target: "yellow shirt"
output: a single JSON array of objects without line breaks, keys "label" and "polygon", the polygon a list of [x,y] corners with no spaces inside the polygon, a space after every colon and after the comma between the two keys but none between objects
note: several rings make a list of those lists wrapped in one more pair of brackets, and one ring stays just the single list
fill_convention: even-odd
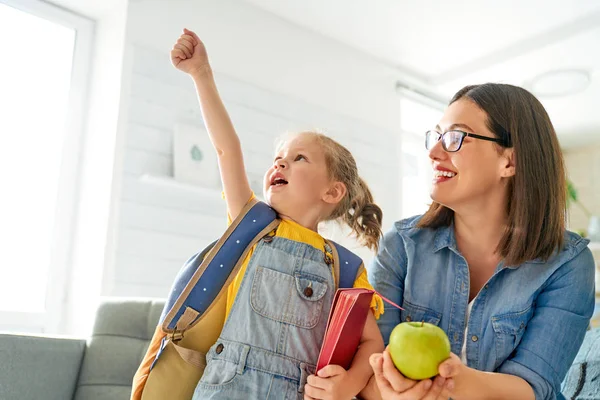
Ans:
[{"label": "yellow shirt", "polygon": [[[320,250],[324,249],[325,241],[323,237],[316,232],[309,229],[289,219],[282,219],[279,225],[276,229],[275,236],[308,244]],[[256,244],[248,253],[238,273],[228,288],[227,294],[226,319],[229,314],[239,289],[250,259],[252,257]],[[371,304],[371,308],[376,318],[383,314],[384,307],[382,299],[378,295],[374,295]],[[353,287],[358,288],[373,289],[368,280],[366,271],[364,268],[362,273],[358,276],[354,283]],[[228,215],[228,223],[232,222]],[[335,274],[332,267],[332,275]]]}]

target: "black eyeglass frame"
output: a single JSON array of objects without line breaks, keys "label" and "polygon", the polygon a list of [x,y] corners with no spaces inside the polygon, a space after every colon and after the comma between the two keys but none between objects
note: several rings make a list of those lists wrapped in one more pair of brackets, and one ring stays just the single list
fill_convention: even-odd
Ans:
[{"label": "black eyeglass frame", "polygon": [[[428,147],[428,138],[430,134],[434,134],[438,135],[437,138],[436,143],[441,140],[442,145],[443,149],[447,152],[456,152],[460,150],[462,146],[465,137],[470,137],[478,139],[490,141],[498,143],[504,147],[510,147],[505,144],[505,140],[498,138],[494,138],[466,132],[459,130],[455,129],[441,133],[435,130],[430,130],[426,131],[425,142],[425,146],[427,150],[431,150]],[[461,134],[457,149],[455,150],[448,150],[443,139],[444,135],[445,135],[451,132],[457,132]]]}]

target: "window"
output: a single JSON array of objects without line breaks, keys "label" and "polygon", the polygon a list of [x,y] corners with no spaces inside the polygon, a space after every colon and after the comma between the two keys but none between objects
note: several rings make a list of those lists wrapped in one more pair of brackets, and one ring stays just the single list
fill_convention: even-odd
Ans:
[{"label": "window", "polygon": [[433,176],[431,165],[425,145],[425,134],[426,130],[433,128],[439,121],[443,113],[441,109],[403,96],[400,102],[400,109],[402,137],[402,203],[402,219],[423,213],[427,210],[431,200],[429,195],[431,183]]},{"label": "window", "polygon": [[70,231],[75,210],[78,152],[82,128],[82,106],[85,102],[85,78],[88,66],[89,50],[91,43],[92,22],[41,1],[0,0],[0,50],[2,57],[0,64],[0,172],[3,188],[0,203],[0,241],[2,248],[0,256],[0,328],[9,329],[45,331],[45,321],[58,318],[60,293],[68,270]]}]

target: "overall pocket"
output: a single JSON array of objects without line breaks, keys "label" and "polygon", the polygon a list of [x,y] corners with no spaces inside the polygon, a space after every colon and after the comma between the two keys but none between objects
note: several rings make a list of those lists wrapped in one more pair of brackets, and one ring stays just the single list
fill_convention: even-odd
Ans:
[{"label": "overall pocket", "polygon": [[223,343],[217,342],[210,349],[206,356],[207,364],[203,374],[198,385],[206,388],[213,389],[222,388],[233,383],[239,375],[238,372],[238,363],[218,357],[218,354],[223,350]]},{"label": "overall pocket", "polygon": [[255,312],[267,318],[286,323],[303,328],[315,328],[322,316],[324,297],[327,291],[327,285],[324,278],[309,274],[302,273],[294,276],[263,267],[257,266],[253,282],[251,296],[251,305]]},{"label": "overall pocket", "polygon": [[495,359],[494,369],[498,368],[505,360],[509,358],[520,342],[526,329],[527,325],[533,314],[533,309],[530,307],[522,311],[503,314],[492,317],[492,325],[495,335],[496,361]]}]

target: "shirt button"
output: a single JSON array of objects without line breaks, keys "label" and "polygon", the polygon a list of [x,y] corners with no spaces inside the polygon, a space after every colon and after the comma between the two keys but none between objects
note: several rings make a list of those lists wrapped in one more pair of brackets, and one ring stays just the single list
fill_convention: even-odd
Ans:
[{"label": "shirt button", "polygon": [[223,344],[219,343],[215,350],[217,354],[221,354],[224,348]]},{"label": "shirt button", "polygon": [[475,335],[474,334],[471,338],[471,339],[473,342],[477,342],[478,341],[478,337]]},{"label": "shirt button", "polygon": [[313,294],[313,289],[310,287],[306,287],[304,290],[304,295],[307,297],[311,297]]},{"label": "shirt button", "polygon": [[406,322],[411,322],[412,320],[411,316],[407,316],[406,318]]},{"label": "shirt button", "polygon": [[487,284],[483,287],[486,289],[488,289],[488,284]]}]

